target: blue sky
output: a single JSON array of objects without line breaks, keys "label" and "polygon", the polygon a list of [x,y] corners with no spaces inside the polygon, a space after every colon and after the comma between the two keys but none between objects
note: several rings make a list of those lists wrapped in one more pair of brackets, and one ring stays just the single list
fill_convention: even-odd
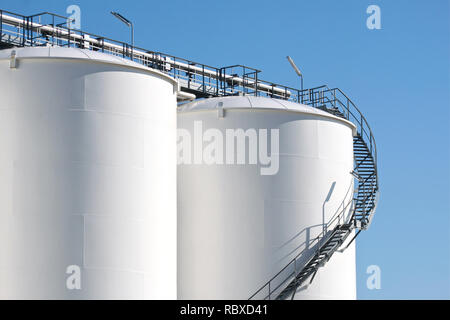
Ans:
[{"label": "blue sky", "polygon": [[[357,244],[357,265],[358,299],[450,299],[450,162],[449,155],[450,61],[449,43],[450,35],[449,0],[417,1],[397,0],[298,1],[235,0],[219,1],[188,0],[156,1],[60,1],[2,0],[0,8],[25,14],[47,11],[64,14],[68,5],[78,4],[82,11],[82,30],[125,41],[129,39],[129,30],[108,13],[115,9],[135,23],[135,44],[141,47],[164,52],[218,67],[236,64],[242,64],[264,70],[260,77],[266,80],[298,87],[298,80],[284,56],[291,55],[305,74],[305,88],[325,84],[343,89],[357,104],[372,126],[378,144],[381,197],[376,216],[370,230],[361,234]],[[381,8],[381,30],[369,30],[366,26],[366,8],[373,3]],[[369,265],[378,265],[381,269],[381,290],[366,289],[366,270]]]}]

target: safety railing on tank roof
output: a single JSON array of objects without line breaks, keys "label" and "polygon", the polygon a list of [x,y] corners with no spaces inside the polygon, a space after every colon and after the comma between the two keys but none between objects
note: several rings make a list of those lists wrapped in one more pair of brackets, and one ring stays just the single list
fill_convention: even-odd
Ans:
[{"label": "safety railing on tank roof", "polygon": [[300,102],[303,95],[301,91],[297,89],[262,80],[257,76],[253,78],[248,76],[245,70],[257,70],[244,66],[244,73],[229,73],[227,68],[218,68],[160,52],[152,51],[137,47],[130,44],[79,30],[71,29],[69,18],[46,12],[30,16],[26,16],[0,9],[0,33],[2,45],[19,46],[50,46],[73,47],[103,52],[131,60],[151,68],[157,69],[179,80],[181,87],[183,91],[192,92],[200,97],[236,95],[241,94],[251,94],[257,96],[264,96]]},{"label": "safety railing on tank roof", "polygon": [[[345,204],[343,203],[341,210],[337,210],[327,223],[324,223],[322,231],[319,235],[310,241],[305,249],[301,250],[276,274],[267,282],[256,291],[248,300],[269,300],[276,299],[281,292],[295,277],[306,263],[302,263],[303,259],[307,261],[314,257],[320,250],[323,243],[328,239],[327,236],[331,229],[339,225],[351,223],[353,216],[352,214],[354,206],[355,200],[352,196],[357,192],[353,187],[353,183],[351,183],[344,198],[345,200],[351,195],[350,199]],[[309,253],[307,257],[304,256],[307,249],[312,246],[317,247]],[[352,243],[355,237],[347,244],[347,247]]]}]

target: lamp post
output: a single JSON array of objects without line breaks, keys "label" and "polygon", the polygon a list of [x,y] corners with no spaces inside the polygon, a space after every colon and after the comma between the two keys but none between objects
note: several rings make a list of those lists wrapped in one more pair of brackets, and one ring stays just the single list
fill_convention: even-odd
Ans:
[{"label": "lamp post", "polygon": [[303,103],[303,76],[301,72],[297,66],[295,64],[293,60],[290,56],[287,56],[287,58],[289,62],[298,76],[300,77],[301,81],[301,103]]},{"label": "lamp post", "polygon": [[134,30],[133,23],[129,20],[127,19],[119,13],[112,11],[111,14],[121,21],[129,27],[131,28],[131,58],[133,59],[134,38]]}]

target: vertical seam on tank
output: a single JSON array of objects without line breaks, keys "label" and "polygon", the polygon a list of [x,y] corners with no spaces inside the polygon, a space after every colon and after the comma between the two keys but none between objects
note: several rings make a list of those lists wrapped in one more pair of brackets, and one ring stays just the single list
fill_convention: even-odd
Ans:
[{"label": "vertical seam on tank", "polygon": [[82,78],[83,84],[83,104],[82,108],[85,112],[87,109],[87,101],[86,84],[86,78],[85,74]]},{"label": "vertical seam on tank", "polygon": [[82,243],[82,264],[83,268],[84,268],[88,267],[86,266],[85,251],[86,251],[85,248],[86,240],[85,242],[86,234],[86,222],[85,215],[83,214],[81,215],[83,222],[83,227],[82,234],[83,232]]},{"label": "vertical seam on tank", "polygon": [[285,109],[289,109],[286,105],[282,104],[279,100],[278,102],[278,99],[273,99],[273,101],[279,104],[285,108]]},{"label": "vertical seam on tank", "polygon": [[78,51],[85,55],[88,59],[92,60],[92,59],[84,50],[80,49],[78,49]]},{"label": "vertical seam on tank", "polygon": [[251,101],[250,97],[246,96],[248,97],[246,97],[250,105],[250,108],[254,108],[254,107]]}]

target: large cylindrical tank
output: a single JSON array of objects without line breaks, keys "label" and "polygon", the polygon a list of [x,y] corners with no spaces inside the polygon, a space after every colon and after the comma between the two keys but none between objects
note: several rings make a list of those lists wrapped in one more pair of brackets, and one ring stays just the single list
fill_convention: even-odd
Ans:
[{"label": "large cylindrical tank", "polygon": [[0,299],[176,299],[176,82],[165,75],[124,59],[92,51],[69,48],[46,47],[42,48],[19,48],[0,51]]},{"label": "large cylindrical tank", "polygon": [[[333,217],[343,212],[342,217],[348,219],[353,191],[353,136],[355,128],[352,123],[315,108],[282,100],[259,97],[241,96],[205,99],[180,106],[178,113],[178,297],[182,299],[248,299],[302,251],[306,260],[317,244],[314,239],[322,232],[333,228]],[[355,247],[353,242],[344,253],[335,253],[331,259],[318,273],[309,287],[300,287],[295,299],[356,299]]]}]

